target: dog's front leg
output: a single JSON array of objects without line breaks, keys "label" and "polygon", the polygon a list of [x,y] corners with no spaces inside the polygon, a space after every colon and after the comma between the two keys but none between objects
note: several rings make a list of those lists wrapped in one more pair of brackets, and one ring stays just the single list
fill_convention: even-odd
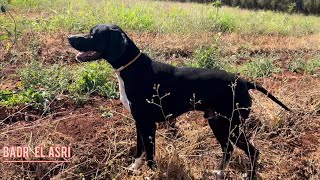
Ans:
[{"label": "dog's front leg", "polygon": [[135,160],[128,168],[130,170],[135,171],[133,170],[138,170],[144,163],[144,159],[143,159],[146,152],[146,157],[148,166],[153,170],[156,166],[154,159],[155,149],[155,140],[156,124],[154,123],[146,123],[148,124],[142,123],[136,123],[137,141]]},{"label": "dog's front leg", "polygon": [[135,160],[128,168],[130,170],[135,171],[133,170],[138,170],[144,163],[144,158],[145,152],[144,154],[145,149],[143,145],[142,138],[141,134],[137,125],[136,123],[136,139],[137,137],[136,151],[134,156]]},{"label": "dog's front leg", "polygon": [[139,129],[141,136],[143,145],[145,149],[147,162],[147,165],[152,169],[156,168],[156,164],[154,160],[155,150],[155,140],[156,126],[155,122],[144,122],[139,124],[138,124],[137,128]]},{"label": "dog's front leg", "polygon": [[143,156],[141,155],[145,155],[143,153],[145,150],[142,140],[142,137],[138,127],[137,126],[136,124],[136,133],[137,143],[136,147],[135,158],[139,158]]}]

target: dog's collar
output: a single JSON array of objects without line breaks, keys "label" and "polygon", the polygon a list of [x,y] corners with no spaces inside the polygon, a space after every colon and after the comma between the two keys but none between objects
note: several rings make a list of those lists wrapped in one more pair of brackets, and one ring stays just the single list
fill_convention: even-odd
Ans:
[{"label": "dog's collar", "polygon": [[119,72],[121,71],[130,65],[134,62],[141,56],[142,52],[140,51],[138,55],[128,63],[126,65],[122,66],[114,71],[117,73],[121,73]]}]

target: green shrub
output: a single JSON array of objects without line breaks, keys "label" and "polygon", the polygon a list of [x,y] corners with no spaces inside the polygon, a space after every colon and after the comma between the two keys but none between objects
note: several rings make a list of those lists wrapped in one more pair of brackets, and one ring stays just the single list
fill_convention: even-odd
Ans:
[{"label": "green shrub", "polygon": [[211,45],[207,47],[202,47],[196,50],[194,54],[194,56],[195,62],[194,62],[188,66],[190,66],[202,68],[220,68],[222,67],[220,63],[219,64],[219,59],[221,56],[221,49],[220,34],[219,36],[215,36],[214,43]]},{"label": "green shrub", "polygon": [[318,57],[316,57],[312,59],[307,61],[307,60],[300,59],[300,58],[293,61],[289,64],[288,69],[288,70],[292,72],[299,73],[306,72],[313,75],[314,74],[320,75],[320,58]]},{"label": "green shrub", "polygon": [[233,32],[235,28],[236,24],[236,22],[235,17],[229,14],[225,13],[221,14],[217,19],[216,25],[216,29],[221,32]]},{"label": "green shrub", "polygon": [[320,76],[320,57],[319,57],[312,59],[307,62],[306,71],[310,74],[314,74]]},{"label": "green shrub", "polygon": [[84,63],[82,67],[81,67],[73,73],[73,82],[70,86],[69,89],[71,93],[72,94],[76,94],[76,95],[97,93],[110,98],[116,98],[118,95],[117,91],[116,84],[112,79],[112,71],[113,71],[109,64],[108,64],[104,61],[99,62],[85,63]]},{"label": "green shrub", "polygon": [[49,93],[48,95],[45,91],[38,91],[34,89],[30,88],[23,91],[18,92],[10,91],[6,91],[0,90],[0,106],[12,107],[15,106],[28,103],[29,104],[30,104],[34,107],[40,109],[44,109],[49,102],[50,97]]},{"label": "green shrub", "polygon": [[10,99],[4,99],[2,104],[12,105],[21,104],[32,101],[36,102],[43,103],[41,99],[37,99],[38,95],[37,92],[43,94],[48,101],[49,101],[59,94],[66,94],[73,98],[77,102],[83,102],[93,93],[101,95],[110,98],[117,98],[118,95],[116,83],[112,77],[112,68],[104,61],[98,62],[84,63],[77,67],[72,69],[64,66],[55,64],[56,65],[45,66],[39,62],[33,61],[19,72],[21,81],[21,92],[17,94],[13,94]]},{"label": "green shrub", "polygon": [[289,71],[297,73],[300,73],[305,70],[306,62],[302,60],[299,58],[300,59],[295,59],[295,60],[289,63],[288,68]]},{"label": "green shrub", "polygon": [[43,89],[54,94],[59,94],[68,91],[68,87],[70,83],[72,75],[71,71],[67,69],[67,68],[57,64],[51,65],[47,67],[48,66],[45,66],[39,62],[34,60],[19,72],[20,76],[21,82],[22,87],[26,89],[32,88],[37,89]]},{"label": "green shrub", "polygon": [[217,49],[215,47],[211,46],[209,47],[203,47],[195,51],[195,61],[196,61],[194,65],[191,66],[202,68],[220,68],[218,61]]},{"label": "green shrub", "polygon": [[261,57],[259,57],[252,60],[252,61],[245,64],[240,67],[240,71],[245,75],[253,78],[264,77],[268,77],[272,75],[273,73],[277,73],[281,71],[281,68],[274,64],[272,59]]}]

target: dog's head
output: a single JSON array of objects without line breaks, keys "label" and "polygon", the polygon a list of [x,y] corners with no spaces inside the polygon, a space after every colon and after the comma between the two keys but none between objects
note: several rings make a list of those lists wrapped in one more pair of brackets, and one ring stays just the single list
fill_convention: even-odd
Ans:
[{"label": "dog's head", "polygon": [[115,25],[99,24],[90,29],[90,33],[86,35],[72,35],[67,38],[71,46],[80,52],[76,57],[77,61],[84,62],[91,61],[103,58],[109,61],[109,63],[114,64],[123,54],[128,46],[128,41],[131,41],[126,35],[121,29],[121,28]]}]

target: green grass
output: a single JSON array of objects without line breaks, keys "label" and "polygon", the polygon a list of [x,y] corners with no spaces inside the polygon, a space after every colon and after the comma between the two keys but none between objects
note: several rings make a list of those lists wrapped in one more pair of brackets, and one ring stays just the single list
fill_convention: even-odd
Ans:
[{"label": "green grass", "polygon": [[[292,15],[284,13],[277,13],[269,11],[251,11],[234,8],[222,7],[219,11],[218,17],[216,14],[216,9],[211,5],[202,4],[147,1],[130,0],[132,1],[122,0],[117,1],[105,0],[97,1],[77,0],[73,1],[69,0],[58,0],[54,1],[44,0],[11,0],[9,7],[16,10],[14,14],[17,21],[19,31],[32,30],[45,32],[52,31],[57,31],[61,29],[69,31],[83,31],[87,32],[89,28],[98,23],[114,23],[119,25],[126,30],[170,33],[177,32],[181,33],[221,31],[222,32],[235,32],[243,34],[270,34],[293,35],[302,35],[316,33],[320,33],[319,17],[314,16]],[[8,20],[8,16],[0,15],[0,24],[4,27],[12,27],[12,22]],[[35,14],[32,16],[24,16],[27,12]]]},{"label": "green grass", "polygon": [[290,63],[288,67],[289,71],[297,73],[301,73],[306,72],[309,74],[316,75],[320,77],[320,56],[318,55],[309,60],[304,60],[300,58],[297,59],[291,62]]},{"label": "green grass", "polygon": [[251,61],[247,63],[246,63],[240,67],[240,72],[246,76],[254,78],[263,77],[270,77],[272,74],[281,72],[283,70],[275,64],[274,63],[271,57],[265,57],[261,56],[263,57],[257,57],[255,58]]},{"label": "green grass", "polygon": [[63,94],[67,95],[76,102],[80,103],[86,100],[89,95],[94,94],[103,96],[109,98],[117,98],[118,96],[117,87],[115,82],[112,77],[112,68],[104,61],[99,62],[85,63],[77,67],[72,68],[56,64],[52,66],[47,67],[36,61],[32,61],[31,63],[26,65],[26,67],[21,70],[19,74],[21,80],[21,84],[19,84],[19,91],[10,91],[0,90],[0,106],[6,106],[11,107],[27,103],[31,104],[35,107],[40,109],[45,107],[44,103],[48,102],[58,95]]},{"label": "green grass", "polygon": [[221,47],[216,45],[212,45],[208,47],[202,47],[195,51],[193,59],[186,61],[186,65],[191,67],[206,68],[216,68],[225,70],[231,73],[239,73],[243,76],[254,79],[257,78],[271,77],[272,74],[279,73],[285,71],[290,71],[295,73],[304,74],[315,75],[320,78],[320,60],[319,55],[314,55],[308,61],[299,56],[294,56],[292,61],[286,66],[280,66],[273,61],[280,58],[276,55],[268,55],[260,54],[248,57],[249,61],[239,62],[235,56],[221,56],[221,49],[218,48]]},{"label": "green grass", "polygon": [[[258,55],[251,58],[251,61],[243,63],[242,65],[237,65],[236,61],[229,57],[222,57],[221,41],[219,36],[215,36],[213,44],[207,47],[201,47],[195,51],[193,60],[188,62],[187,66],[202,68],[212,68],[223,69],[231,73],[241,73],[241,74],[251,78],[270,77],[273,73],[277,73],[283,70],[275,64],[274,64],[273,60],[276,57],[270,56]],[[312,66],[314,72],[316,66]],[[311,70],[307,72],[312,72]],[[308,67],[310,66],[306,66],[306,68]],[[312,63],[315,64],[317,63]]]}]

